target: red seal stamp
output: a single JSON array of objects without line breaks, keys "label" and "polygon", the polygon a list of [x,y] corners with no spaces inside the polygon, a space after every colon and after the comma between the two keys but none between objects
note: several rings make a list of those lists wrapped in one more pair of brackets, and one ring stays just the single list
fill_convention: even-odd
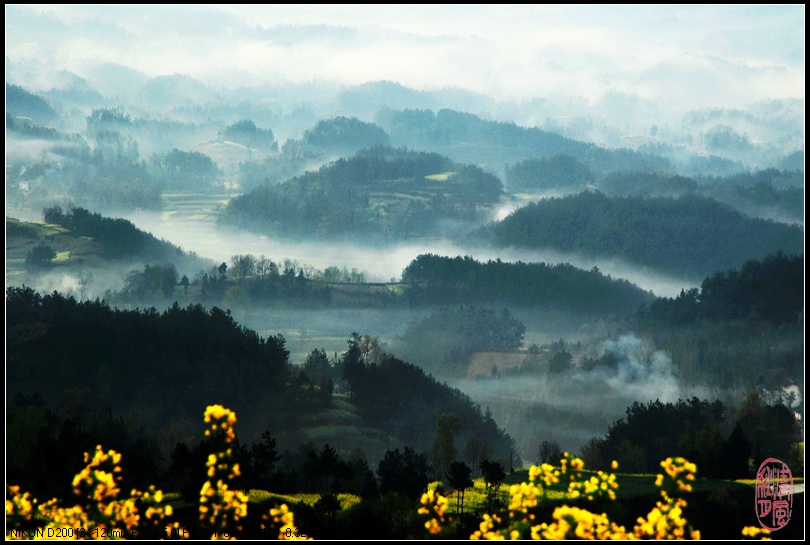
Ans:
[{"label": "red seal stamp", "polygon": [[771,531],[776,531],[786,526],[790,519],[792,511],[793,489],[792,473],[786,463],[770,457],[761,464],[756,476],[756,484],[755,507],[757,516],[761,526]]}]

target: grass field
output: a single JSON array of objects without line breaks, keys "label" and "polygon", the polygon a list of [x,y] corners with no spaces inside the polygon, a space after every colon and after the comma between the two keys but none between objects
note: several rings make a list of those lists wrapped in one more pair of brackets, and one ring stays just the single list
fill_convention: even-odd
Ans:
[{"label": "grass field", "polygon": [[426,179],[436,181],[446,181],[456,173],[454,172],[445,172],[444,173],[440,173],[432,175],[425,176]]}]

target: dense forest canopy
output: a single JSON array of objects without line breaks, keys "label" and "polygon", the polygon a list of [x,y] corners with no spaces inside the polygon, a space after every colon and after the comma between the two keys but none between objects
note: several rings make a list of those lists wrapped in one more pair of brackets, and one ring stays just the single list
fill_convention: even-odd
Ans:
[{"label": "dense forest canopy", "polygon": [[58,205],[43,209],[43,218],[46,223],[58,225],[68,230],[76,236],[92,238],[100,244],[104,256],[109,259],[125,259],[162,260],[175,261],[186,257],[185,252],[165,240],[159,240],[152,235],[139,229],[131,222],[125,219],[105,217],[98,213],[93,213],[81,207],[71,207],[65,211]]},{"label": "dense forest canopy", "polygon": [[791,226],[745,216],[728,206],[706,197],[686,195],[676,199],[660,197],[647,199],[639,197],[611,198],[599,192],[584,192],[577,195],[550,199],[530,204],[517,210],[504,220],[477,231],[477,239],[503,247],[548,248],[602,257],[616,257],[655,269],[689,277],[705,276],[718,270],[741,266],[746,260],[761,258],[780,249],[786,253],[803,254],[803,231],[798,225]]},{"label": "dense forest canopy", "polygon": [[410,286],[408,296],[411,301],[420,304],[435,304],[487,302],[501,302],[524,306],[573,309],[588,312],[619,313],[636,309],[638,305],[651,299],[651,295],[625,280],[611,278],[594,269],[587,271],[565,264],[550,265],[543,263],[506,263],[499,259],[482,263],[468,256],[451,258],[432,254],[423,254],[414,259],[403,271],[402,281]]},{"label": "dense forest canopy", "polygon": [[699,465],[704,476],[710,478],[740,478],[748,476],[748,458],[762,459],[767,449],[768,455],[791,461],[791,465],[802,465],[793,444],[801,437],[800,428],[793,415],[784,405],[763,405],[759,396],[754,392],[733,412],[720,401],[708,402],[696,398],[663,404],[659,399],[645,404],[635,403],[626,410],[625,416],[612,424],[604,438],[592,440],[584,449],[591,465],[605,467],[614,459],[622,459],[626,470],[632,472],[656,472],[663,452],[676,452]]},{"label": "dense forest canopy", "polygon": [[[101,413],[106,409],[129,416],[133,426],[151,426],[165,430],[195,417],[211,398],[240,409],[241,428],[248,437],[269,428],[275,436],[284,437],[289,449],[294,438],[303,439],[308,425],[317,427],[318,415],[341,406],[332,403],[333,390],[349,391],[351,405],[362,420],[351,425],[354,430],[369,429],[370,437],[383,438],[424,451],[433,443],[433,427],[440,414],[448,412],[458,415],[463,426],[463,440],[477,438],[501,458],[519,455],[508,435],[466,395],[435,380],[420,369],[382,351],[377,340],[355,334],[350,337],[347,350],[339,359],[329,360],[323,352],[315,352],[303,367],[291,364],[283,335],[264,338],[235,322],[229,311],[193,305],[183,308],[176,303],[166,311],[113,309],[98,300],[81,302],[57,293],[42,295],[27,287],[7,289],[7,330],[10,340],[7,357],[8,396],[39,394],[46,405],[53,408],[69,401],[87,415]],[[345,453],[364,444],[342,445]]]},{"label": "dense forest canopy", "polygon": [[230,201],[222,216],[222,223],[269,234],[290,236],[299,238],[316,236],[331,239],[339,239],[362,234],[372,240],[391,240],[440,234],[447,222],[468,225],[482,217],[479,206],[494,203],[502,193],[502,184],[496,177],[475,166],[458,164],[438,154],[377,147],[361,152],[348,159],[342,159],[278,185],[264,185]]},{"label": "dense forest canopy", "polygon": [[308,144],[331,152],[346,153],[352,153],[367,148],[390,146],[390,141],[388,136],[382,128],[371,123],[364,122],[356,118],[349,118],[340,116],[332,119],[319,121],[314,127],[305,131],[303,137],[303,141]]},{"label": "dense forest canopy", "polygon": [[648,317],[672,325],[681,325],[703,320],[759,319],[778,324],[801,322],[804,306],[804,259],[800,256],[788,256],[779,252],[760,260],[747,261],[739,271],[735,269],[717,272],[704,280],[700,289],[683,290],[676,298],[658,298],[650,304]]}]

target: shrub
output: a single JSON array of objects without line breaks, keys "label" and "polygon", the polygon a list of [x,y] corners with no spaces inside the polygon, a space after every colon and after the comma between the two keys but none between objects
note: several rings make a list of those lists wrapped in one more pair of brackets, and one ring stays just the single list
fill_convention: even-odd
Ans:
[{"label": "shrub", "polygon": [[[583,499],[590,501],[614,501],[618,487],[615,474],[599,471],[589,478],[583,477],[584,461],[564,453],[559,469],[545,463],[540,466],[532,466],[529,471],[529,482],[511,485],[508,512],[484,514],[478,528],[469,539],[700,539],[700,532],[692,528],[682,516],[687,502],[675,494],[691,491],[697,468],[684,458],[668,458],[660,463],[664,471],[657,476],[656,486],[660,488],[661,499],[646,517],[639,517],[635,526],[630,530],[611,521],[606,513],[598,514],[579,507],[564,505],[555,508],[548,523],[538,520],[540,503],[548,499],[549,488],[561,485],[570,500]],[[425,518],[424,527],[431,536],[449,535],[453,520],[447,513],[448,499],[433,490],[423,495],[418,513]],[[769,531],[747,526],[742,531],[743,537],[766,537]],[[619,465],[614,461],[611,466],[614,471]]]}]

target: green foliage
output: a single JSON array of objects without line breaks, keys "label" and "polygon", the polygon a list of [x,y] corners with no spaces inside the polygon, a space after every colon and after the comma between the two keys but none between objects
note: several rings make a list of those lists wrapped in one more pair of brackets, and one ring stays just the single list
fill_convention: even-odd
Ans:
[{"label": "green foliage", "polygon": [[224,140],[233,141],[251,147],[268,151],[278,151],[278,145],[271,129],[261,129],[256,126],[254,122],[248,119],[243,119],[225,127],[220,133],[220,137]]},{"label": "green foliage", "polygon": [[7,122],[10,115],[30,117],[39,124],[48,124],[52,123],[58,119],[59,115],[47,101],[17,85],[6,83],[6,100]]},{"label": "green foliage", "polygon": [[645,405],[637,402],[627,409],[625,417],[611,425],[605,438],[592,441],[586,450],[598,467],[605,467],[614,459],[622,459],[624,468],[630,472],[655,472],[661,451],[676,452],[701,464],[705,476],[715,478],[743,478],[749,475],[748,459],[752,457],[757,461],[771,455],[781,459],[789,458],[792,446],[800,436],[800,430],[790,411],[782,405],[762,406],[758,395],[752,394],[733,416],[728,414],[725,405],[718,400],[712,403],[695,398],[675,403],[650,402]]},{"label": "green foliage", "polygon": [[462,425],[460,419],[455,414],[449,413],[444,413],[439,416],[436,426],[436,437],[431,450],[431,457],[433,462],[435,474],[441,477],[447,472],[450,465],[457,457],[457,451],[455,445],[455,437],[460,433]]},{"label": "green foliage", "polygon": [[175,288],[178,283],[178,273],[176,268],[173,264],[161,265],[154,264],[145,266],[143,271],[134,270],[127,274],[121,294],[122,298],[135,301],[156,300],[170,298],[174,295]]},{"label": "green foliage", "polygon": [[119,259],[137,257],[148,259],[174,259],[186,255],[180,249],[164,241],[160,241],[150,234],[140,230],[128,220],[104,217],[98,213],[92,213],[86,209],[79,207],[71,207],[65,213],[59,205],[43,209],[43,216],[46,222],[59,225],[71,231],[74,235],[90,237],[100,243],[105,257],[112,259]]},{"label": "green foliage", "polygon": [[457,512],[463,513],[464,509],[464,498],[466,489],[474,486],[471,476],[472,473],[471,468],[461,461],[456,460],[449,464],[446,474],[448,485],[457,490]]},{"label": "green foliage", "polygon": [[[33,122],[27,117],[14,119],[8,112],[6,115],[6,131],[19,138],[41,139],[48,140],[70,140],[71,137],[55,129],[37,124]],[[40,162],[40,168],[43,166]],[[27,171],[22,171],[27,174]]]},{"label": "green foliage", "polygon": [[209,189],[218,180],[220,173],[218,168],[211,158],[204,154],[196,151],[188,152],[175,148],[166,153],[153,155],[150,161],[150,172],[153,177],[166,187],[172,189],[204,191]]},{"label": "green foliage", "polygon": [[548,159],[527,159],[509,167],[506,172],[506,181],[510,192],[528,192],[554,189],[571,188],[583,189],[587,185],[593,182],[594,178],[593,173],[584,165],[571,156],[565,155],[556,155]]},{"label": "green foliage", "polygon": [[404,493],[408,498],[418,498],[425,490],[428,484],[428,465],[423,455],[418,454],[410,447],[405,447],[401,453],[399,449],[387,451],[379,464],[377,472],[380,482],[380,491],[384,493],[395,491]]},{"label": "green foliage", "polygon": [[717,272],[704,280],[699,291],[695,288],[682,291],[677,298],[659,298],[651,303],[648,312],[642,312],[640,317],[647,318],[669,325],[683,325],[693,323],[698,320],[737,320],[742,319],[763,320],[778,324],[798,322],[803,311],[804,283],[804,261],[802,256],[788,256],[780,252],[758,260],[747,261],[739,271],[735,270]]},{"label": "green foliage", "polygon": [[56,256],[55,250],[49,245],[40,244],[36,246],[26,254],[25,265],[30,270],[36,270],[46,268],[51,266],[53,260]]},{"label": "green foliage", "polygon": [[748,215],[762,217],[774,217],[782,221],[802,222],[803,218],[803,174],[799,171],[782,171],[772,168],[749,173],[739,173],[723,177],[705,175],[712,170],[695,169],[696,175],[691,178],[659,172],[617,172],[609,174],[597,183],[599,190],[610,196],[677,196],[687,194],[701,195],[730,205]]},{"label": "green foliage", "polygon": [[[265,185],[230,201],[221,218],[221,222],[270,234],[299,237],[314,236],[333,239],[361,234],[372,239],[398,239],[417,236],[435,235],[441,232],[444,221],[451,220],[469,225],[484,218],[477,205],[495,201],[502,192],[500,180],[477,167],[459,165],[440,155],[379,148],[374,148],[362,152],[349,159],[342,159],[278,185]],[[449,171],[457,173],[446,181],[427,179],[430,175]]]},{"label": "green foliage", "polygon": [[598,185],[599,189],[609,196],[655,196],[678,195],[697,192],[698,184],[692,179],[681,176],[647,172],[619,172],[607,175]]},{"label": "green foliage", "polygon": [[343,377],[351,391],[351,399],[357,406],[360,414],[368,424],[387,430],[405,443],[421,451],[428,450],[436,439],[432,432],[441,414],[450,413],[457,415],[464,431],[463,440],[468,436],[474,436],[478,438],[482,446],[486,445],[490,453],[500,457],[508,457],[510,451],[515,451],[511,438],[497,426],[490,413],[485,413],[463,393],[439,382],[419,368],[386,354],[367,362],[362,349],[362,338],[355,334],[349,341],[348,350],[342,355],[341,364]]},{"label": "green foliage", "polygon": [[397,339],[398,350],[404,357],[413,361],[436,373],[457,375],[465,373],[471,356],[476,352],[487,351],[514,351],[522,345],[525,326],[505,309],[498,311],[470,306],[464,307],[442,309],[421,320],[410,323],[403,335]]},{"label": "green foliage", "polygon": [[491,241],[500,246],[518,246],[532,248],[549,248],[595,256],[621,258],[631,262],[682,275],[703,276],[721,270],[739,266],[747,260],[756,259],[780,249],[786,253],[803,253],[803,237],[801,228],[744,216],[730,207],[708,198],[696,196],[684,196],[680,198],[610,198],[600,193],[585,192],[578,195],[551,199],[528,205],[514,212],[504,220],[479,231],[480,238]]},{"label": "green foliage", "polygon": [[97,108],[92,110],[91,114],[87,118],[87,123],[88,131],[92,134],[96,134],[105,130],[110,130],[110,127],[131,125],[132,121],[130,116],[119,109]]},{"label": "green foliage", "polygon": [[414,304],[492,303],[501,302],[519,305],[543,306],[549,308],[566,308],[584,311],[617,313],[630,310],[651,299],[651,295],[625,280],[612,278],[603,274],[596,268],[586,271],[567,264],[548,265],[544,263],[504,263],[500,259],[483,263],[466,256],[453,258],[431,254],[422,254],[413,260],[403,271],[402,281],[408,285],[407,297]]},{"label": "green foliage", "polygon": [[331,151],[338,152],[355,152],[365,148],[390,145],[388,136],[382,128],[372,123],[364,122],[356,118],[348,118],[341,116],[332,119],[319,121],[312,129],[305,131],[303,141],[307,144]]},{"label": "green foliage", "polygon": [[549,358],[549,373],[565,373],[570,371],[572,367],[573,357],[571,353],[567,349],[564,342],[561,338],[558,342],[552,343]]},{"label": "green foliage", "polygon": [[153,310],[139,311],[113,310],[100,301],[80,303],[57,293],[41,296],[29,288],[12,288],[7,289],[7,319],[9,392],[12,396],[26,383],[38,389],[48,399],[55,399],[62,390],[79,387],[90,388],[92,405],[125,410],[139,402],[150,408],[141,416],[153,423],[192,417],[198,410],[200,392],[209,392],[237,407],[266,403],[271,407],[284,403],[284,394],[290,391],[285,383],[289,373],[285,340],[279,336],[262,339],[254,332],[240,327],[227,312],[214,308],[209,311],[198,305],[182,308],[176,304],[162,313]]},{"label": "green foliage", "polygon": [[483,460],[481,463],[481,469],[482,477],[486,485],[487,509],[491,512],[493,505],[493,500],[500,485],[507,476],[502,465],[496,461],[490,460]]},{"label": "green foliage", "polygon": [[303,365],[303,371],[313,383],[320,383],[324,381],[335,381],[338,377],[339,371],[327,355],[324,349],[313,349],[307,357]]}]

